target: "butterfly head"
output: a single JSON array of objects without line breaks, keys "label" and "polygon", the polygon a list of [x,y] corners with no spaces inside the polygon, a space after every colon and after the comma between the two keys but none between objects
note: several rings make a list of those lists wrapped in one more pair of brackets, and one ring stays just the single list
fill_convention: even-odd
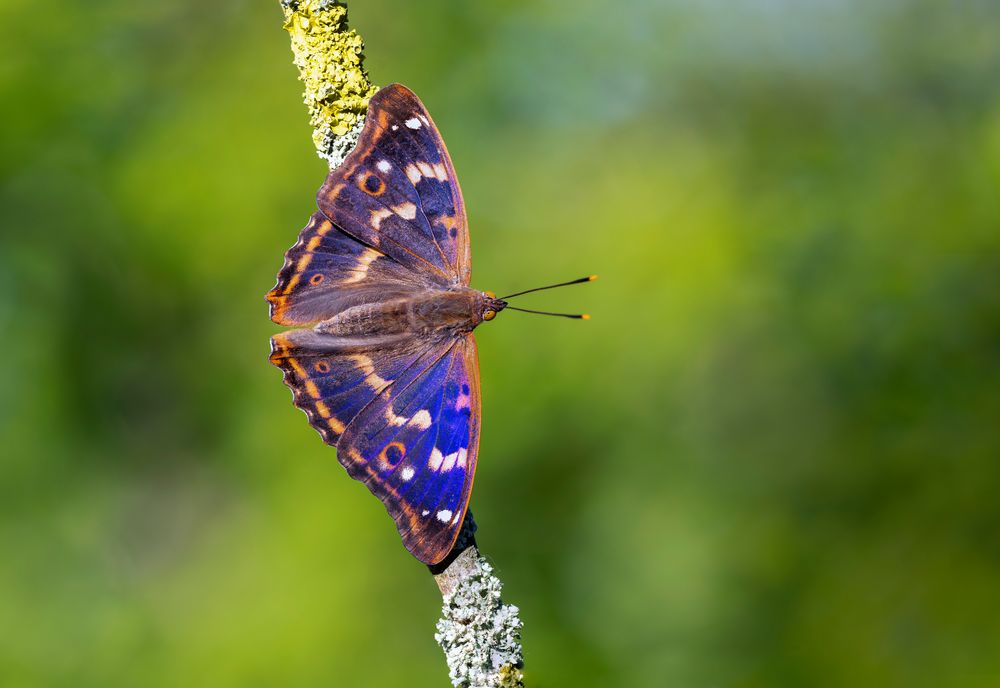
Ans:
[{"label": "butterfly head", "polygon": [[486,291],[480,293],[480,316],[482,321],[488,321],[494,319],[498,313],[507,307],[507,302],[501,299],[496,298],[495,293],[491,291]]}]

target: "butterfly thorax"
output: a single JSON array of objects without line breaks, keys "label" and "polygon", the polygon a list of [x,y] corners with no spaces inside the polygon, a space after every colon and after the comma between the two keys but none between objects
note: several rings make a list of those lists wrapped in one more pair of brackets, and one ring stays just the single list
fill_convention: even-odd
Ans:
[{"label": "butterfly thorax", "polygon": [[467,287],[461,287],[451,290],[430,290],[381,302],[363,304],[350,307],[316,326],[316,330],[322,333],[345,337],[380,335],[401,335],[456,334],[470,332],[485,319],[490,319],[507,304],[487,294]]}]

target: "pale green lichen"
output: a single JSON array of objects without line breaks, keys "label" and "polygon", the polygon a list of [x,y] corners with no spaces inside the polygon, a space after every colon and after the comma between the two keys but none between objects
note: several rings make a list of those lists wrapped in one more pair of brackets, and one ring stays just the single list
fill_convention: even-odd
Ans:
[{"label": "pale green lichen", "polygon": [[285,17],[284,27],[290,35],[294,64],[298,67],[304,87],[304,101],[308,108],[314,143],[320,156],[329,161],[331,167],[336,167],[355,144],[361,129],[369,100],[376,91],[363,67],[363,39],[348,26],[347,8],[344,4],[327,0],[285,0],[281,3]]},{"label": "pale green lichen", "polygon": [[451,578],[447,582],[439,580],[439,585],[445,590],[442,617],[437,624],[435,639],[444,651],[452,684],[464,688],[523,688],[523,662],[520,639],[522,624],[516,606],[504,604],[501,598],[502,585],[490,566],[473,546],[461,553],[446,573]]}]

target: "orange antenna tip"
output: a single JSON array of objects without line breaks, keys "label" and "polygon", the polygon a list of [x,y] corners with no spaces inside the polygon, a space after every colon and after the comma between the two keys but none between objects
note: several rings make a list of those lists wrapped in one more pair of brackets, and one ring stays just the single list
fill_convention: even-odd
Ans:
[{"label": "orange antenna tip", "polygon": [[582,314],[581,317],[582,320],[588,320],[592,317],[588,314]]},{"label": "orange antenna tip", "polygon": [[594,274],[593,274],[589,276],[589,281],[594,281],[598,279],[598,275]]}]

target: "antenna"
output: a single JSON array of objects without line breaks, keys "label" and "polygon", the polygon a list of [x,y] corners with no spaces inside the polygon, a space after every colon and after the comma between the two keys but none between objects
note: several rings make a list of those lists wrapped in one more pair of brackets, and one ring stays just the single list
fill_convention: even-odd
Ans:
[{"label": "antenna", "polygon": [[[557,284],[530,289],[505,296],[499,297],[500,299],[504,300],[525,294],[559,287],[582,283],[593,281],[597,279],[597,275],[589,275],[589,276]],[[577,318],[581,316],[565,316]],[[551,314],[554,315],[566,315],[564,314]],[[537,312],[535,311],[527,311],[530,312]]]},{"label": "antenna", "polygon": [[563,317],[574,319],[590,320],[590,314],[573,314],[550,312],[525,309],[508,306],[504,310],[511,310],[533,314]]}]

